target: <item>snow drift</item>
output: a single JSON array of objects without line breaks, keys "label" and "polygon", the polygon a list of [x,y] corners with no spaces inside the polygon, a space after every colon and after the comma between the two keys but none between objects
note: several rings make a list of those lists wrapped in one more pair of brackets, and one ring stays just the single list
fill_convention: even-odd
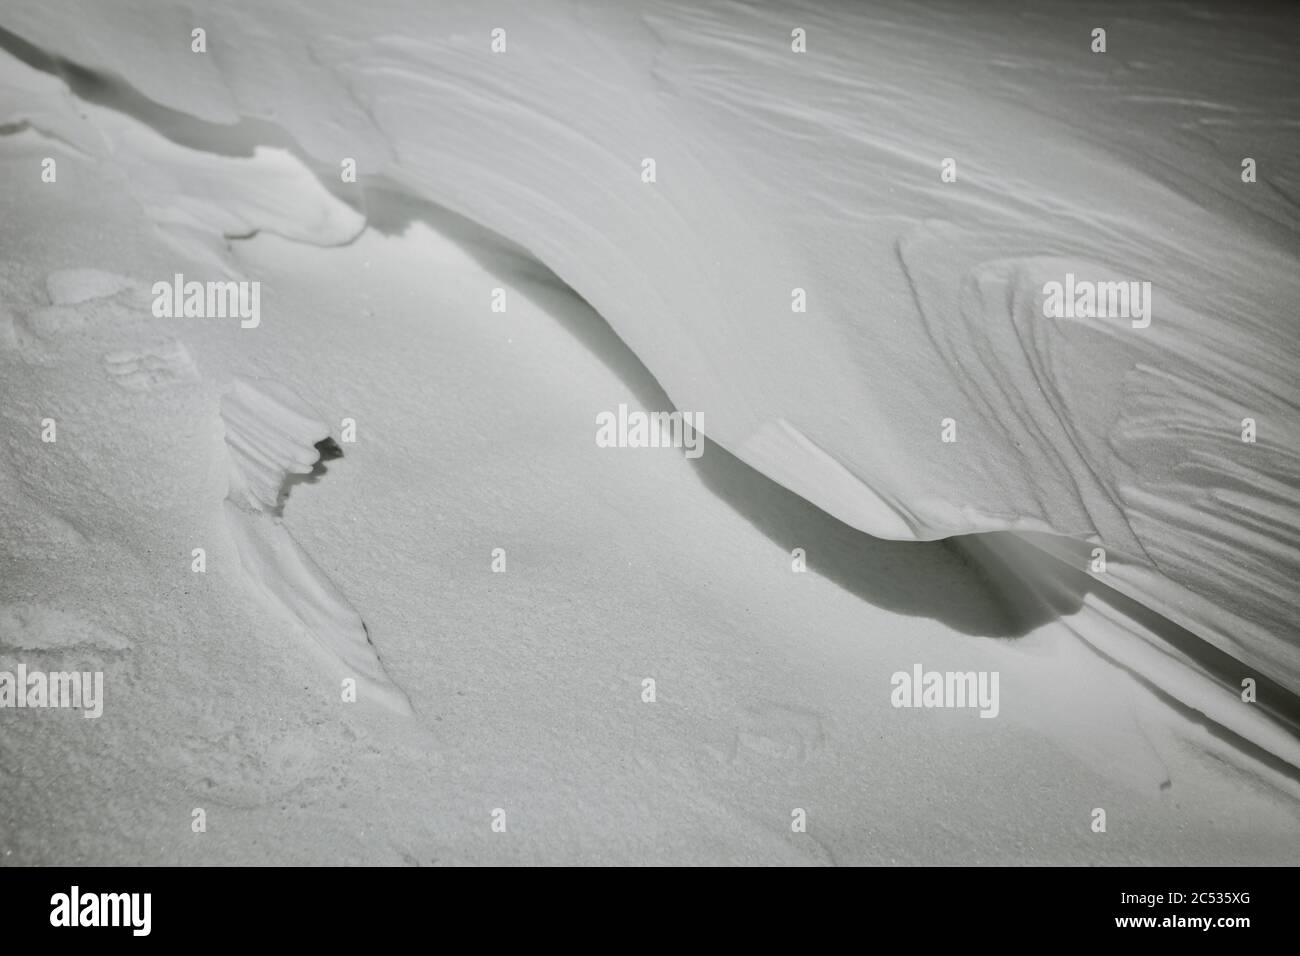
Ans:
[{"label": "snow drift", "polygon": [[[310,167],[336,199],[360,204],[360,186],[383,182],[452,210],[524,247],[591,303],[652,372],[679,409],[707,413],[709,439],[847,524],[884,539],[925,540],[995,531],[1112,588],[1227,656],[1213,678],[1231,689],[1210,705],[1211,689],[1183,695],[1207,713],[1224,709],[1238,678],[1258,674],[1300,694],[1294,582],[1300,577],[1300,425],[1296,187],[1297,132],[1290,89],[1265,82],[1292,60],[1285,32],[1261,21],[1252,49],[1223,49],[1211,15],[1171,34],[1076,5],[1024,16],[1015,58],[1001,56],[1005,37],[974,14],[956,40],[938,8],[921,15],[894,4],[780,8],[672,3],[566,5],[386,2],[370,5],[363,26],[351,6],[271,7],[259,3],[83,5],[55,0],[5,10],[10,49],[107,109],[125,110],[186,150],[209,151],[223,129],[243,151],[216,179],[251,191],[240,223],[227,223],[202,204],[184,222],[214,231],[269,226],[325,244],[347,241],[357,226],[320,194],[284,201],[269,178],[247,186],[245,166]],[[1154,294],[1148,328],[1121,317],[1047,318],[1041,290],[1069,275],[1095,282],[1149,282]],[[48,122],[59,136],[59,119],[10,101],[0,122]],[[1111,51],[1090,52],[1089,28],[1111,22]],[[339,182],[340,163],[353,159],[360,174],[356,193]],[[1293,745],[1260,730],[1268,749],[1295,762]],[[206,29],[210,53],[191,52],[192,28]],[[1146,676],[1180,685],[1168,660]],[[1242,157],[1258,162],[1258,182],[1242,181]],[[792,50],[791,29],[806,30],[807,52]],[[1133,637],[1164,646],[1160,633],[1134,628]],[[489,46],[495,27],[506,29],[504,51]],[[189,208],[152,197],[147,208]]]}]

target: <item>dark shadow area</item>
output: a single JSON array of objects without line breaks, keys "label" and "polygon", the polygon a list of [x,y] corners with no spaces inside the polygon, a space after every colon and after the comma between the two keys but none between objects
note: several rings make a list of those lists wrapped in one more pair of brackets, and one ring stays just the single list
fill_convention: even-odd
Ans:
[{"label": "dark shadow area", "polygon": [[[974,553],[996,550],[1000,556],[989,560],[1001,563],[1010,560],[1007,570],[1030,583],[1023,591],[1044,603],[1058,608],[1075,603],[1073,595],[1086,594],[1105,602],[1119,614],[1152,633],[1235,696],[1241,694],[1241,678],[1250,677],[1256,681],[1257,702],[1247,705],[1261,710],[1294,737],[1300,738],[1300,698],[1282,685],[1148,607],[1101,582],[1088,573],[1071,566],[1005,531],[996,535],[976,536],[963,542]],[[1095,652],[1142,684],[1172,709],[1218,738],[1300,784],[1300,770],[1175,698],[1147,676],[1090,643]]]},{"label": "dark shadow area", "polygon": [[524,247],[449,209],[422,198],[387,177],[368,176],[360,178],[363,188],[363,211],[369,227],[386,236],[400,236],[416,223],[423,224],[459,245],[485,269],[503,278],[515,279],[522,276],[535,283],[566,294],[568,298],[578,300],[592,313],[599,325],[608,329],[607,324],[568,285]]},{"label": "dark shadow area", "polygon": [[[172,141],[187,147],[229,157],[251,157],[257,145],[284,146],[291,141],[286,132],[268,123],[248,119],[236,125],[213,123],[173,109],[148,98],[118,76],[88,68],[48,52],[0,26],[0,48],[31,68],[62,78],[77,99],[114,110],[137,120]],[[270,135],[270,141],[261,137]]]},{"label": "dark shadow area", "polygon": [[[1154,634],[1172,650],[1186,657],[1192,665],[1239,696],[1242,678],[1250,677],[1256,681],[1257,701],[1253,704],[1300,737],[1300,698],[1280,684],[1144,604],[1103,583],[1094,576],[1055,557],[1034,544],[1007,531],[952,540],[971,552],[973,560],[985,566],[1000,565],[999,580],[1024,581],[1023,593],[1065,615],[1078,608],[1078,595],[1087,595],[1104,602],[1119,616]],[[1118,661],[1113,662],[1156,690],[1144,676]],[[1179,709],[1191,712],[1187,706],[1168,698]],[[1214,732],[1219,733],[1217,725],[1207,724]],[[1109,660],[1113,659],[1103,651],[1097,651]],[[1234,742],[1236,736],[1224,731]]]},{"label": "dark shadow area", "polygon": [[326,463],[343,457],[343,452],[332,437],[326,437],[314,445],[320,455],[310,472],[301,474],[293,473],[287,475],[281,486],[276,508],[274,514],[278,517],[282,517],[287,500],[293,488],[302,484],[314,484],[327,473]]}]

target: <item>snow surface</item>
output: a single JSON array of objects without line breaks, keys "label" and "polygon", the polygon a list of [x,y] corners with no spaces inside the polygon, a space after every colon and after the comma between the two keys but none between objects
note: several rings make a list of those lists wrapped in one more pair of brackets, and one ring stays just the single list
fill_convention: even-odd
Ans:
[{"label": "snow surface", "polygon": [[[31,657],[106,671],[106,717],[0,712],[0,858],[7,862],[1289,862],[1299,859],[1297,570],[1297,184],[1295,19],[1174,4],[1149,17],[1107,6],[556,4],[119,4],[11,3],[0,16],[0,412],[0,670]],[[1002,673],[1000,718],[890,707],[889,676],[914,664]],[[593,416],[618,405],[703,412],[709,444],[698,463],[666,450],[597,449]],[[263,323],[153,317],[148,288],[175,275],[261,280]],[[1152,282],[1154,321],[1044,319],[1038,290],[1065,275]],[[359,440],[277,506],[275,488],[345,416],[357,420]],[[339,676],[366,677],[358,706],[338,702]],[[1094,25],[1109,26],[1109,52],[1088,51]],[[790,833],[790,808],[808,809],[809,833]],[[1108,808],[1109,833],[1089,832],[1092,808]],[[57,185],[39,181],[42,157],[58,158]],[[58,419],[58,443],[37,441],[43,417]],[[1259,183],[1241,183],[1241,157],[1258,160]],[[1107,550],[1106,573],[1085,574],[1096,545]],[[1245,676],[1260,682],[1259,704],[1239,700]],[[808,53],[790,52],[792,27],[808,29]],[[192,27],[207,29],[209,53],[190,52]],[[1258,443],[1240,442],[1241,418],[1259,422]],[[791,574],[793,548],[806,549],[810,574]],[[191,548],[207,549],[208,573],[191,573]],[[488,309],[494,287],[508,289],[507,313]],[[356,159],[359,183],[339,181],[343,158]],[[488,48],[494,26],[508,29],[506,53]],[[943,158],[957,158],[958,182],[940,182]],[[793,287],[807,290],[808,313],[791,313]],[[189,830],[197,806],[213,821],[204,835]],[[508,834],[490,830],[495,807],[507,809]],[[957,443],[939,441],[945,417],[957,420]]]}]

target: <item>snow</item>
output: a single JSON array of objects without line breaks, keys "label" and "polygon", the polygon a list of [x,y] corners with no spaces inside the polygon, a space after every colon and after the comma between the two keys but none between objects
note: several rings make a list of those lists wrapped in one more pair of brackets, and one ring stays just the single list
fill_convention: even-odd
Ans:
[{"label": "snow", "polygon": [[[27,659],[106,672],[105,717],[0,712],[0,842],[12,862],[1296,862],[1297,783],[1297,534],[1296,139],[1291,20],[1173,8],[1178,26],[1086,6],[854,5],[531,4],[217,5],[94,5],[48,0],[5,9],[0,58],[0,396],[0,670]],[[1001,673],[999,715],[892,708],[889,675],[914,668]],[[595,416],[620,407],[700,414],[706,452],[598,448]],[[261,319],[154,317],[148,289],[174,277],[261,282]],[[1064,278],[1152,283],[1152,321],[1044,317],[1041,289]],[[312,471],[316,442],[354,419],[358,440],[281,500],[283,478]],[[1089,52],[1089,29],[1109,25],[1110,52]],[[355,706],[338,695],[345,675],[363,678]],[[1108,808],[1110,833],[1089,832],[1092,808]],[[1241,157],[1257,159],[1261,181],[1242,183]],[[1241,678],[1259,681],[1259,703],[1241,702]],[[206,28],[209,53],[190,52],[192,27]],[[792,27],[808,29],[808,53],[790,51]],[[808,809],[809,833],[790,832],[794,807]],[[44,156],[58,159],[57,183],[40,182]],[[45,417],[58,420],[58,442],[38,441]],[[189,813],[201,805],[212,824],[194,835]],[[509,32],[504,54],[488,47],[494,26]]]}]

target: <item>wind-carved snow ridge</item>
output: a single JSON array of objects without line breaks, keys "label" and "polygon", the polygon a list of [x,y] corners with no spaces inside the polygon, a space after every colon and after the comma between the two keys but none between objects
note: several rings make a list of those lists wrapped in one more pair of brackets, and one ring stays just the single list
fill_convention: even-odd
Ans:
[{"label": "wind-carved snow ridge", "polygon": [[294,393],[278,383],[238,379],[223,398],[221,409],[230,461],[230,489],[224,504],[225,516],[245,572],[252,583],[301,623],[324,651],[340,677],[356,679],[358,700],[375,700],[401,713],[411,713],[409,701],[384,670],[361,617],[334,584],[289,533],[280,516],[287,493],[286,482],[291,476],[311,473],[321,454],[315,446],[329,437],[329,429]]},{"label": "wind-carved snow ridge", "polygon": [[[663,2],[663,17],[606,4],[576,15],[516,10],[513,34],[533,37],[529,55],[502,57],[485,75],[481,48],[448,23],[472,22],[478,11],[449,4],[430,24],[401,3],[378,4],[370,36],[323,7],[308,31],[272,6],[233,2],[240,42],[197,62],[183,45],[142,41],[105,13],[77,11],[96,27],[71,34],[64,26],[73,0],[53,0],[9,13],[0,41],[31,66],[70,78],[73,94],[134,118],[186,152],[247,155],[259,143],[280,147],[315,172],[355,154],[364,180],[386,179],[522,246],[593,305],[680,407],[708,412],[709,440],[851,526],[879,537],[916,540],[1005,531],[1078,572],[1094,544],[1109,553],[1104,585],[1158,613],[1228,657],[1212,693],[1169,663],[1163,628],[1120,627],[1103,612],[1086,615],[1097,647],[1293,764],[1295,749],[1224,706],[1235,680],[1259,672],[1292,696],[1300,691],[1293,583],[1300,560],[1300,517],[1291,503],[1296,476],[1295,338],[1276,317],[1298,300],[1291,214],[1273,232],[1176,187],[1186,173],[1223,182],[1221,159],[1192,148],[1175,169],[1117,161],[1117,155],[1159,156],[1162,129],[1145,138],[1137,114],[1081,130],[1062,120],[1076,90],[1052,88],[1061,40],[1046,37],[1037,64],[1045,81],[1008,97],[988,95],[987,53],[1003,39],[959,45],[877,10],[844,15],[814,60],[790,56],[770,14],[740,7],[685,11]],[[1151,328],[1045,318],[1039,298],[1045,283],[1071,275],[1151,281],[1157,304]],[[1028,573],[1054,567],[1025,561],[1015,587],[1048,592],[1062,580]],[[646,140],[656,143],[659,179],[647,184],[634,174]],[[941,183],[934,161],[962,153],[960,178]],[[1139,99],[1158,78],[1110,78]],[[268,190],[256,189],[260,217],[291,222],[298,209],[263,211]],[[168,168],[178,156],[154,142],[141,154]],[[246,493],[261,504],[279,486],[250,480]],[[1237,440],[1238,422],[1261,422],[1259,442]],[[210,178],[217,183],[263,168],[222,166]],[[960,441],[940,442],[937,425],[960,420]],[[795,317],[789,296],[796,285],[812,305]],[[205,203],[200,228],[229,230]],[[1254,103],[1269,84],[1243,82]],[[1124,153],[1105,139],[1122,128]],[[611,43],[590,43],[593,22]],[[1127,632],[1132,655],[1114,649]]]},{"label": "wind-carved snow ridge", "polygon": [[29,44],[0,26],[0,134],[27,131],[77,154],[112,161],[143,210],[177,250],[219,268],[225,267],[224,242],[267,232],[298,242],[326,246],[342,245],[353,241],[367,225],[362,214],[348,205],[343,192],[281,127],[249,116],[234,124],[210,123],[150,101],[113,73],[89,69]]},{"label": "wind-carved snow ridge", "polygon": [[262,381],[256,384],[244,379],[236,379],[233,388],[222,398],[222,415],[226,428],[226,442],[231,454],[230,499],[251,509],[279,516],[287,492],[283,485],[289,474],[309,474],[321,456],[315,445],[329,436],[328,429],[308,407],[288,389],[274,382]]}]

